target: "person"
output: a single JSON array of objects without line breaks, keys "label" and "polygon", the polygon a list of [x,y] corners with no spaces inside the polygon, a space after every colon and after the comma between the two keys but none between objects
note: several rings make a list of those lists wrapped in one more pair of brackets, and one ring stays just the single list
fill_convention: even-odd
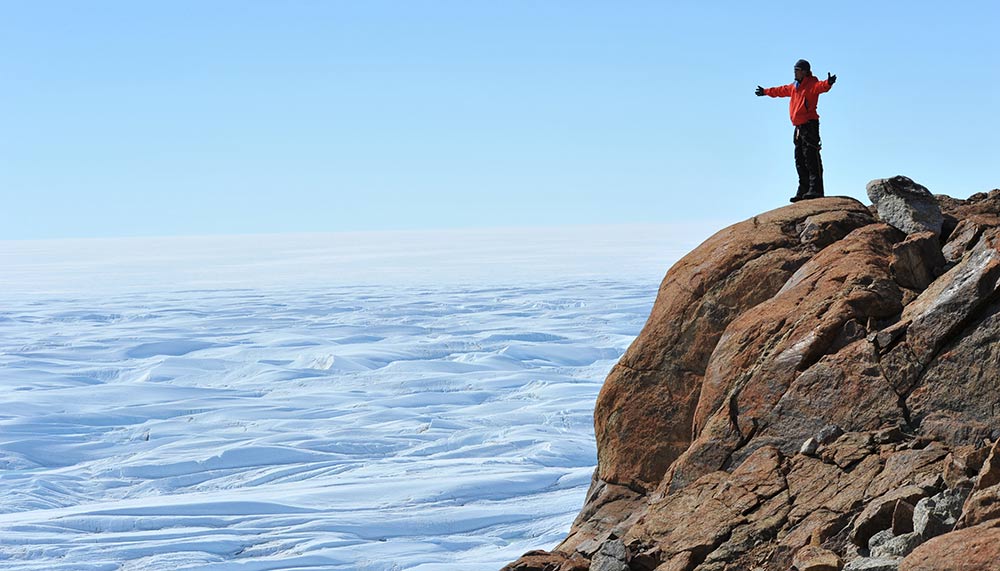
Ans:
[{"label": "person", "polygon": [[794,130],[795,163],[799,181],[796,195],[790,199],[791,203],[806,199],[820,198],[824,196],[823,169],[820,155],[821,145],[819,130],[819,117],[817,110],[819,95],[828,92],[837,80],[837,76],[829,74],[827,80],[818,80],[811,72],[811,67],[808,61],[801,59],[794,64],[794,83],[782,86],[766,88],[757,85],[756,96],[791,97],[789,111]]}]

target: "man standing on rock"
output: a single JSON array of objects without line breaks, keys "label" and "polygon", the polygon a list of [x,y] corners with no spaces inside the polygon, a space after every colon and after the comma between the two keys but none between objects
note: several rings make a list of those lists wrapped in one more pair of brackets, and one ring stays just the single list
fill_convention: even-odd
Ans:
[{"label": "man standing on rock", "polygon": [[824,197],[824,191],[822,175],[823,171],[820,154],[821,144],[819,132],[819,117],[817,110],[819,95],[829,91],[838,78],[828,73],[828,80],[818,80],[811,72],[811,67],[808,61],[800,59],[794,65],[794,83],[777,87],[765,88],[758,86],[755,92],[757,96],[784,97],[791,97],[789,111],[794,128],[795,162],[799,181],[797,194],[789,200],[794,203],[800,200]]}]

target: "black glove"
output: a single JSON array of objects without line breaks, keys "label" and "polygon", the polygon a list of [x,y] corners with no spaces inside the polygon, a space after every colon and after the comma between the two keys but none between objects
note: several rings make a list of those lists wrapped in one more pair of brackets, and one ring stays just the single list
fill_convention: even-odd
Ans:
[{"label": "black glove", "polygon": [[758,85],[754,93],[758,96],[764,96],[765,94],[764,88]]},{"label": "black glove", "polygon": [[831,75],[828,71],[828,82],[831,86],[835,83],[837,79],[837,75]]}]

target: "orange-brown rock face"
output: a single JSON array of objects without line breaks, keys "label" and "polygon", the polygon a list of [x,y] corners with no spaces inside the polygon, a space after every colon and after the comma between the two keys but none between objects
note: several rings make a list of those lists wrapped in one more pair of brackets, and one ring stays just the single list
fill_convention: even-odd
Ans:
[{"label": "orange-brown rock face", "polygon": [[594,410],[599,465],[585,503],[566,540],[552,552],[532,552],[510,569],[591,569],[625,571],[786,571],[794,565],[811,569],[950,569],[959,551],[962,569],[1000,569],[1000,367],[1000,189],[961,200],[937,196],[944,220],[942,231],[906,233],[872,217],[871,209],[847,197],[809,200],[775,210],[722,230],[677,263],[665,276],[646,326],[606,380]]},{"label": "orange-brown rock face", "polygon": [[902,561],[898,571],[1000,571],[1000,520],[994,520],[983,525],[946,534],[933,539],[918,548]]},{"label": "orange-brown rock face", "polygon": [[727,468],[758,446],[772,443],[788,454],[797,450],[802,442],[828,424],[835,424],[846,430],[873,429],[889,419],[902,417],[890,386],[879,375],[877,358],[865,342],[868,324],[891,317],[902,309],[900,288],[889,278],[888,262],[893,242],[902,238],[896,230],[879,223],[860,228],[815,256],[790,277],[776,295],[746,311],[728,327],[712,354],[692,426],[697,438],[674,465],[668,482],[670,489],[679,489],[707,472]]},{"label": "orange-brown rock face", "polygon": [[672,462],[687,449],[692,439],[691,425],[710,355],[729,323],[742,313],[771,298],[782,288],[790,276],[821,248],[847,235],[851,231],[874,221],[861,203],[843,197],[793,204],[724,229],[679,261],[665,276],[646,326],[606,380],[595,407],[595,428],[598,446],[600,480],[647,490],[656,486]]}]

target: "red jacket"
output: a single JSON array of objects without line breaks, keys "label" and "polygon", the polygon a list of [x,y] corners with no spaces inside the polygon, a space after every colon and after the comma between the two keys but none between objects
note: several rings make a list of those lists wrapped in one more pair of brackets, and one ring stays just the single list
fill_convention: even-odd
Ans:
[{"label": "red jacket", "polygon": [[764,89],[765,94],[771,97],[791,97],[789,109],[790,117],[793,125],[799,126],[811,120],[819,120],[817,109],[819,95],[829,91],[831,86],[827,80],[818,80],[814,75],[809,75],[801,80],[798,85],[794,83],[782,86]]}]

